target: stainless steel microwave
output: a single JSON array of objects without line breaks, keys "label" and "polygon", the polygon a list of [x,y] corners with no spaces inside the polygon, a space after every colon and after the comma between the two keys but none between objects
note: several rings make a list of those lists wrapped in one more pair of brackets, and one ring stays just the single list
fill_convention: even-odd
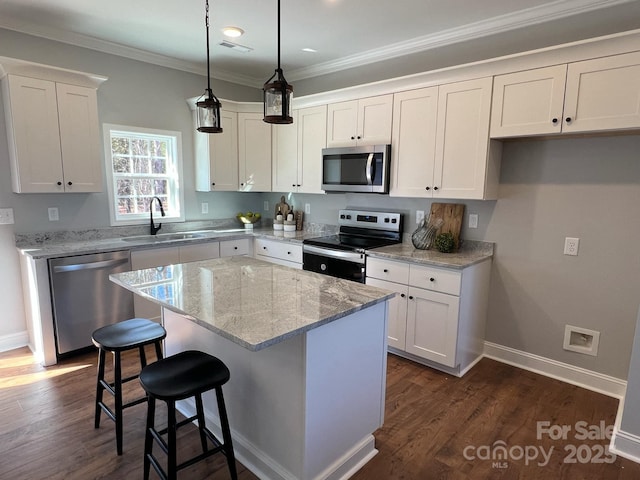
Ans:
[{"label": "stainless steel microwave", "polygon": [[322,189],[329,192],[352,192],[375,193],[388,193],[389,187],[389,166],[391,151],[391,145],[372,145],[367,146],[332,148],[326,148],[322,150]]}]

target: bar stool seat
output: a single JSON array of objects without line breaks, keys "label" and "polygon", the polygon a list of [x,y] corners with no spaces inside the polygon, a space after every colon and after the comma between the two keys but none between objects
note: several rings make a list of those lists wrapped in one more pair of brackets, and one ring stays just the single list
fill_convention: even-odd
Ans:
[{"label": "bar stool seat", "polygon": [[[237,480],[237,474],[229,424],[221,387],[230,379],[230,372],[224,363],[217,358],[203,352],[191,350],[179,353],[156,362],[145,367],[140,374],[139,380],[148,397],[148,406],[144,453],[144,479],[148,480],[151,465],[162,479],[176,480],[178,471],[219,452],[223,453],[226,457],[232,480]],[[203,453],[177,465],[176,432],[178,428],[194,421],[198,420],[198,427]],[[203,406],[202,393],[215,389],[223,439],[222,443],[206,426]],[[179,422],[176,419],[175,402],[195,396],[196,415]],[[156,399],[166,402],[168,414],[167,427],[159,431],[154,427]],[[167,472],[163,470],[152,451],[154,440],[158,442],[162,450],[168,455]],[[213,444],[213,448],[208,448],[207,439]],[[162,436],[167,434],[167,442]]]},{"label": "bar stool seat", "polygon": [[[137,378],[139,373],[122,379],[121,356],[122,352],[138,348],[139,353],[141,369],[148,365],[144,348],[148,344],[155,344],[156,359],[163,359],[161,343],[166,336],[166,330],[159,324],[150,320],[141,318],[134,318],[103,327],[94,331],[92,335],[92,341],[99,350],[94,423],[95,428],[99,428],[102,410],[116,425],[116,438],[117,454],[122,456],[123,446],[123,409],[148,401],[145,396],[124,404],[122,398],[122,385]],[[106,352],[111,352],[114,356],[114,380],[111,384],[105,380],[105,374]],[[103,394],[105,390],[115,398],[115,403],[113,411],[103,402]]]}]

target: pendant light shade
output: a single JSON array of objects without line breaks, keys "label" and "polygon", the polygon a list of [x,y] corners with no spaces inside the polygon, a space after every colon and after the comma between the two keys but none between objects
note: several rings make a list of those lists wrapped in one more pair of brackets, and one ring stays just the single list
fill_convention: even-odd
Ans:
[{"label": "pendant light shade", "polygon": [[290,124],[294,122],[291,113],[291,103],[293,91],[293,87],[285,80],[280,64],[280,0],[278,0],[277,28],[278,36],[278,64],[274,74],[264,85],[263,90],[264,114],[263,122],[275,124]]},{"label": "pendant light shade", "polygon": [[206,12],[205,19],[207,43],[207,87],[203,96],[196,102],[197,116],[197,131],[204,133],[221,133],[223,130],[221,126],[220,109],[221,105],[219,101],[212,91],[210,85],[209,25],[209,2],[206,0]]}]

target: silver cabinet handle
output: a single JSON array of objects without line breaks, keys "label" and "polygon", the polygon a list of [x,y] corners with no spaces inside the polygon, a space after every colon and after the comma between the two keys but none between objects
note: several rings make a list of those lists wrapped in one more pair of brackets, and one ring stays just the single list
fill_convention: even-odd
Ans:
[{"label": "silver cabinet handle", "polygon": [[76,271],[82,270],[97,269],[111,267],[121,265],[129,262],[129,259],[120,259],[116,260],[109,260],[96,262],[76,264],[71,265],[59,266],[54,266],[54,272],[56,273]]}]

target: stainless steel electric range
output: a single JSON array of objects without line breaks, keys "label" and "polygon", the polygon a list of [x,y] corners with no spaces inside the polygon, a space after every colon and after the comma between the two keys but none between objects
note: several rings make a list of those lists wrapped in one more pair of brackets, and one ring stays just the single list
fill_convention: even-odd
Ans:
[{"label": "stainless steel electric range", "polygon": [[303,241],[303,269],[315,272],[364,283],[366,276],[365,250],[402,242],[403,222],[403,214],[351,209],[339,210],[339,233],[335,235],[307,239]]}]

